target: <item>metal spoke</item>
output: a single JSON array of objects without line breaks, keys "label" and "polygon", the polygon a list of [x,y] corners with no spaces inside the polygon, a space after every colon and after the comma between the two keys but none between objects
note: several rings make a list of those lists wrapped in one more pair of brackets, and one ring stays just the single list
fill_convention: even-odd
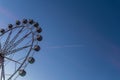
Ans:
[{"label": "metal spoke", "polygon": [[19,31],[13,38],[9,43],[9,46],[8,47],[12,45],[18,37],[20,33],[21,33],[24,28],[23,26]]},{"label": "metal spoke", "polygon": [[8,49],[9,50],[14,48],[18,45],[28,36],[33,32],[30,32],[24,36],[20,39],[14,43],[13,42],[13,46],[12,44]]},{"label": "metal spoke", "polygon": [[11,33],[12,35],[12,30],[11,30],[6,40],[4,45],[3,46],[4,51],[6,47],[6,45],[7,47],[10,39]]},{"label": "metal spoke", "polygon": [[[12,59],[14,57],[14,53],[13,55],[9,55],[8,57]],[[10,61],[5,60],[6,64],[3,66],[6,66]]]},{"label": "metal spoke", "polygon": [[17,61],[7,57],[3,57],[11,61],[16,63],[21,64],[21,63]]},{"label": "metal spoke", "polygon": [[16,72],[17,65],[15,62],[15,70]]},{"label": "metal spoke", "polygon": [[22,50],[31,46],[32,45],[26,45],[28,46],[24,46],[13,50],[9,52],[11,53],[6,54],[8,55],[14,53],[15,53]]}]

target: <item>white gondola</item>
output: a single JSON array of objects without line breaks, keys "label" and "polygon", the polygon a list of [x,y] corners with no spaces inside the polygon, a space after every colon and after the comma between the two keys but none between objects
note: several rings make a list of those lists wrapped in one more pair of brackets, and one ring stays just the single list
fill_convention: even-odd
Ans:
[{"label": "white gondola", "polygon": [[28,20],[27,22],[27,19],[23,19],[23,23],[26,24],[27,24]]},{"label": "white gondola", "polygon": [[39,23],[36,22],[34,25],[34,27],[38,28],[39,27]]},{"label": "white gondola", "polygon": [[10,23],[8,26],[9,29],[12,29],[13,27],[12,23],[11,25]]},{"label": "white gondola", "polygon": [[34,48],[35,51],[39,51],[40,50],[40,46],[39,45],[35,45]]},{"label": "white gondola", "polygon": [[16,25],[20,25],[22,23],[18,20],[16,20]]},{"label": "white gondola", "polygon": [[2,34],[5,33],[5,29],[0,29],[0,31]]},{"label": "white gondola", "polygon": [[26,71],[24,69],[20,69],[22,70],[19,70],[19,75],[23,77],[26,75]]},{"label": "white gondola", "polygon": [[32,64],[36,61],[35,60],[33,57],[29,57],[28,60],[29,63]]},{"label": "white gondola", "polygon": [[29,19],[29,23],[32,24],[34,23],[33,19]]},{"label": "white gondola", "polygon": [[40,28],[36,28],[36,30],[39,34],[40,33],[42,32],[42,28],[38,27]]},{"label": "white gondola", "polygon": [[43,39],[41,35],[37,35],[37,39],[38,41],[42,41],[42,39]]}]

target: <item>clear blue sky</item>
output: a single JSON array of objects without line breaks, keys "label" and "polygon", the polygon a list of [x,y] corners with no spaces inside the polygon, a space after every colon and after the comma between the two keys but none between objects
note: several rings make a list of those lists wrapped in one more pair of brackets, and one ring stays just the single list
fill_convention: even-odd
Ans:
[{"label": "clear blue sky", "polygon": [[120,1],[118,0],[0,0],[0,25],[1,27],[5,27],[10,23],[14,23],[16,19],[31,18],[39,22],[43,30],[42,34],[44,38],[42,42],[40,44],[42,48],[40,52],[35,55],[36,59],[36,63],[33,65],[29,65],[27,68],[27,74],[25,78],[20,78],[17,80],[120,80]]}]

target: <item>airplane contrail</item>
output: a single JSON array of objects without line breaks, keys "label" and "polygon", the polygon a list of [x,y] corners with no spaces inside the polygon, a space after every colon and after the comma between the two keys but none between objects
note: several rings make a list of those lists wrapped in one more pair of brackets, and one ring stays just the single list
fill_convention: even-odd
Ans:
[{"label": "airplane contrail", "polygon": [[73,48],[78,47],[84,47],[84,45],[81,45],[78,44],[74,45],[68,45],[56,46],[48,46],[45,48],[72,48],[75,47]]}]

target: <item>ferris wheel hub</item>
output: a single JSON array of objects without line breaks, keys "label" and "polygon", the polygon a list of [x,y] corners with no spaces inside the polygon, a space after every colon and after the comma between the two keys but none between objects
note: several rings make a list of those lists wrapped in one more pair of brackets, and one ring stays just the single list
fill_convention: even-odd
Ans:
[{"label": "ferris wheel hub", "polygon": [[0,63],[1,65],[4,61],[4,59],[3,54],[0,54]]}]

